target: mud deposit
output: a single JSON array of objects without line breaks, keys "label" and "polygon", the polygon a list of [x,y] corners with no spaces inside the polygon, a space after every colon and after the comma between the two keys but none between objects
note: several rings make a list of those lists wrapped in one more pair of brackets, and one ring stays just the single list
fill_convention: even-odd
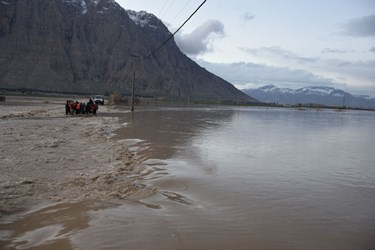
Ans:
[{"label": "mud deposit", "polygon": [[[8,103],[0,106],[0,204],[0,248],[13,249],[25,249],[41,245],[47,241],[65,238],[66,225],[52,224],[50,219],[57,218],[56,211],[64,211],[69,207],[69,217],[73,216],[74,206],[81,211],[85,210],[85,202],[97,202],[104,198],[108,203],[128,200],[137,200],[138,196],[145,197],[157,193],[156,189],[137,182],[139,176],[144,176],[145,166],[138,161],[136,155],[128,150],[126,145],[122,142],[111,139],[114,130],[120,127],[118,119],[107,114],[115,111],[101,105],[98,116],[65,116],[64,111],[64,102],[40,100],[33,98],[21,103],[17,98],[14,103]],[[74,219],[76,226],[81,228],[86,226],[81,219]],[[48,221],[48,225],[41,227],[39,225]],[[33,215],[36,210],[38,215]]]}]

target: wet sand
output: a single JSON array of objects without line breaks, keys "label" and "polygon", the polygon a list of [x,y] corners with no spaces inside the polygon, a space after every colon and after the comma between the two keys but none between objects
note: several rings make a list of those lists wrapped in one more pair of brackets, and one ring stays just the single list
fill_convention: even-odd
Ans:
[{"label": "wet sand", "polygon": [[3,220],[16,212],[27,211],[35,207],[49,206],[54,203],[74,202],[105,199],[123,199],[140,191],[153,193],[154,191],[136,183],[132,177],[143,170],[133,153],[128,151],[124,143],[110,139],[113,135],[113,131],[121,126],[116,117],[106,116],[109,112],[116,111],[105,106],[100,106],[98,116],[89,115],[65,116],[64,99],[28,98],[23,99],[7,97],[7,103],[0,103],[0,153],[0,215]]},{"label": "wet sand", "polygon": [[87,228],[93,223],[90,214],[111,207],[126,206],[139,206],[151,209],[160,209],[160,206],[141,201],[156,194],[162,197],[184,203],[188,202],[172,192],[163,192],[154,187],[144,183],[145,179],[151,180],[166,174],[161,166],[152,162],[146,162],[127,146],[138,142],[115,138],[114,131],[127,125],[121,123],[118,117],[120,113],[127,113],[111,107],[100,106],[97,115],[65,115],[65,98],[39,98],[7,97],[7,101],[0,104],[0,162],[0,234],[0,249],[73,249],[77,232]]}]

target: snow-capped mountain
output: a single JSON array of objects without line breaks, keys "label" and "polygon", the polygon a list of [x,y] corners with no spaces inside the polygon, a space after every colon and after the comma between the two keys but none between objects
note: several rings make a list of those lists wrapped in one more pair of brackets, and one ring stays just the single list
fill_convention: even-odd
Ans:
[{"label": "snow-capped mountain", "polygon": [[102,14],[106,11],[110,10],[111,9],[116,8],[120,9],[121,7],[113,0],[60,0],[64,3],[69,4],[78,9],[77,14],[83,15],[87,15],[90,6],[96,7],[95,8],[96,12]]},{"label": "snow-capped mountain", "polygon": [[298,103],[303,104],[316,104],[320,105],[340,107],[344,106],[356,108],[375,108],[375,99],[367,96],[356,96],[344,91],[330,87],[316,86],[306,87],[298,89],[280,88],[273,85],[268,85],[255,89],[249,89],[243,90],[243,92],[262,102],[294,105]]},{"label": "snow-capped mountain", "polygon": [[131,20],[136,24],[142,27],[149,27],[151,28],[156,29],[160,26],[156,23],[159,21],[156,16],[153,15],[144,11],[140,11],[138,12],[131,10],[127,10],[128,15]]},{"label": "snow-capped mountain", "polygon": [[136,86],[136,94],[153,96],[159,98],[178,100],[218,100],[236,102],[249,102],[254,101],[229,83],[204,69],[181,52],[173,38],[154,54],[153,52],[170,37],[171,33],[161,20],[149,13],[126,10],[113,0],[0,0],[0,89],[22,91],[23,89],[52,92],[95,93],[109,93],[116,91],[126,94],[131,94],[132,84],[130,74],[134,64],[133,54],[148,58],[137,63]]}]

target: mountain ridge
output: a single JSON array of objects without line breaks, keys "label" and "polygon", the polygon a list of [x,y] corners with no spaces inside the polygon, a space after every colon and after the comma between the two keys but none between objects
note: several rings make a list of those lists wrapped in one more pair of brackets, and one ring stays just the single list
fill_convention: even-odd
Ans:
[{"label": "mountain ridge", "polygon": [[249,89],[241,90],[245,93],[262,102],[288,105],[303,104],[312,104],[339,107],[363,108],[368,109],[366,108],[375,109],[375,99],[365,95],[357,96],[351,94],[342,90],[331,87],[321,86],[312,86],[295,89],[287,88],[281,88],[271,84],[272,85],[267,85],[254,89]]}]

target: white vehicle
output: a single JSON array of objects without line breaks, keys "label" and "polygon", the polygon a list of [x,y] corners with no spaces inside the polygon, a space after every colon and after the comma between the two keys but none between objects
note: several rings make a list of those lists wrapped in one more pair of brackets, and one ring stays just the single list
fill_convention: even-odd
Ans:
[{"label": "white vehicle", "polygon": [[105,105],[104,104],[104,96],[100,95],[96,95],[94,98],[94,102],[97,104]]}]

